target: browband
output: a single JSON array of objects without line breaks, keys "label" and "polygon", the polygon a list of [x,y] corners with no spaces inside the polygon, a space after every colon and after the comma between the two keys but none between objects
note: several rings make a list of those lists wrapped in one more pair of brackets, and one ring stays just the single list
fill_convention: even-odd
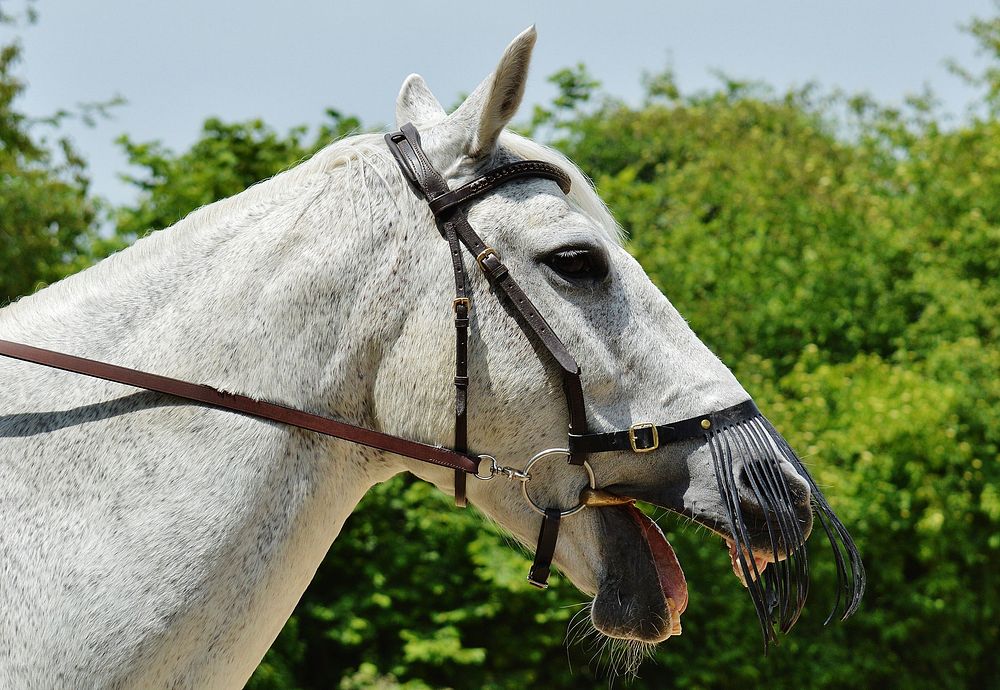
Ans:
[{"label": "browband", "polygon": [[492,170],[486,174],[456,189],[435,198],[429,202],[430,209],[435,216],[441,216],[449,209],[474,198],[493,189],[497,186],[513,179],[525,177],[550,179],[556,182],[564,194],[569,194],[571,187],[571,180],[562,170],[546,162],[535,160],[527,160],[510,163]]}]

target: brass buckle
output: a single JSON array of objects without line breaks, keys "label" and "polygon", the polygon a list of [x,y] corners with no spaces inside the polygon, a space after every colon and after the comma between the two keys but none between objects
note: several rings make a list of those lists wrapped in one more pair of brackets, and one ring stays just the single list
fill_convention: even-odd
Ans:
[{"label": "brass buckle", "polygon": [[487,268],[484,264],[485,259],[489,256],[492,255],[496,257],[499,262],[501,260],[500,255],[494,248],[490,247],[486,247],[481,253],[477,255],[476,260],[477,262],[484,271],[487,271]]},{"label": "brass buckle", "polygon": [[[659,446],[658,432],[656,426],[651,423],[640,423],[629,426],[628,433],[629,440],[632,450],[636,453],[646,453],[656,450]],[[652,433],[652,445],[648,447],[637,447],[636,442],[636,430],[650,429]]]},{"label": "brass buckle", "polygon": [[471,303],[469,298],[465,297],[461,297],[453,299],[453,311],[457,313],[458,308],[460,305],[464,305],[468,313],[471,309]]}]

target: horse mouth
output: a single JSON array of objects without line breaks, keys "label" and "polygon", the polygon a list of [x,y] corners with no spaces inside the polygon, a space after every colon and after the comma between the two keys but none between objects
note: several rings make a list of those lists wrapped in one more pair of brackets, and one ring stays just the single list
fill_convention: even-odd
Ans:
[{"label": "horse mouth", "polygon": [[[639,551],[646,558],[636,558],[634,547],[630,559],[611,552],[608,571],[595,599],[592,614],[593,622],[599,631],[612,638],[658,643],[682,633],[681,618],[689,604],[688,586],[678,557],[659,525],[635,505],[635,498],[620,496],[629,503],[618,506],[601,508],[602,513],[614,514],[614,521],[628,529],[637,531],[641,547]],[[666,507],[670,511],[692,519],[720,537],[728,547],[733,573],[745,588],[760,578],[768,566],[776,560],[773,552],[757,549],[748,550],[744,548],[742,561],[736,542],[721,525]],[[639,593],[624,592],[622,586],[628,580],[634,582]],[[656,586],[639,587],[640,582],[655,582]],[[635,539],[622,540],[635,545]]]},{"label": "horse mouth", "polygon": [[[678,558],[659,526],[632,503],[602,509],[599,514],[609,533],[630,532],[629,538],[608,540],[607,567],[594,600],[591,615],[595,627],[610,638],[657,643],[681,633],[681,617],[688,605],[688,586]],[[637,552],[634,547],[637,540],[643,546]],[[640,583],[655,583],[655,586],[638,586]]]}]

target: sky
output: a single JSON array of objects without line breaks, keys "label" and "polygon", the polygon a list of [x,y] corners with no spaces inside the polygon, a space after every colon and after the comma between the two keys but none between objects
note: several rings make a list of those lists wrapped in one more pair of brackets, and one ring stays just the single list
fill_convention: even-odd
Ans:
[{"label": "sky", "polygon": [[548,102],[555,93],[544,77],[582,61],[607,93],[634,103],[642,97],[642,74],[673,68],[683,92],[718,85],[717,70],[735,78],[761,80],[781,90],[815,81],[825,87],[868,92],[884,103],[896,103],[929,85],[949,111],[960,115],[976,93],[946,70],[948,58],[968,66],[979,65],[973,40],[958,28],[975,16],[991,16],[995,10],[991,0],[664,0],[597,2],[430,0],[405,3],[392,0],[285,0],[281,3],[256,0],[38,0],[39,21],[35,26],[0,30],[0,44],[18,35],[25,53],[16,73],[29,84],[17,107],[35,117],[77,104],[121,96],[128,101],[94,129],[71,123],[67,130],[90,165],[94,192],[118,204],[134,200],[136,192],[117,178],[129,168],[114,138],[126,132],[136,141],[158,140],[177,151],[195,142],[205,117],[217,116],[229,121],[259,117],[280,131],[299,124],[319,124],[327,107],[359,116],[365,125],[392,124],[395,97],[404,78],[413,71],[423,75],[439,99],[448,106],[489,74],[509,40],[529,25],[536,24],[538,36],[523,113],[526,117],[532,104]]}]

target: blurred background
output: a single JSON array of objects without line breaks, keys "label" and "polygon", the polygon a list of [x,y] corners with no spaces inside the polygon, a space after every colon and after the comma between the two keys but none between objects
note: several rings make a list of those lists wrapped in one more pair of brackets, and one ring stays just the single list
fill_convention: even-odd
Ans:
[{"label": "blurred background", "polygon": [[[662,645],[630,687],[1000,687],[1000,349],[1000,7],[986,2],[704,3],[614,3],[573,16],[569,4],[513,2],[491,14],[469,3],[431,2],[419,11],[359,3],[267,3],[0,2],[0,304],[32,292],[211,202],[291,166],[339,136],[389,126],[396,90],[408,72],[422,72],[443,102],[453,104],[489,72],[508,40],[533,21],[541,33],[519,129],[564,151],[588,173],[629,235],[629,249],[710,347],[723,358],[799,452],[862,549],[869,575],[869,591],[856,618],[823,627],[835,576],[820,547],[813,563],[813,595],[797,628],[764,658],[756,619],[721,543],[667,515],[659,521],[686,568],[692,599],[681,636]],[[563,635],[584,597],[558,577],[545,593],[526,586],[527,555],[473,512],[453,510],[448,498],[412,478],[399,478],[372,491],[348,522],[299,606],[248,685],[252,688],[598,688],[609,684],[608,660],[585,645],[565,648]]]}]

